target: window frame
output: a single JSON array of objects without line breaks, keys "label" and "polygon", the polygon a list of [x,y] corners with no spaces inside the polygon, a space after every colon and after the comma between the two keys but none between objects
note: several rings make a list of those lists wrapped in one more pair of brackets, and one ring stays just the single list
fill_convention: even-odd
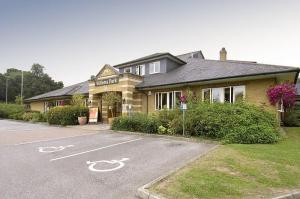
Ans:
[{"label": "window frame", "polygon": [[[149,74],[153,74],[160,73],[160,61],[157,61],[149,63]],[[153,66],[153,71],[151,71],[151,66]]]},{"label": "window frame", "polygon": [[137,65],[136,68],[135,74],[140,76],[144,76],[145,74],[145,64],[140,64],[142,65]]},{"label": "window frame", "polygon": [[[124,73],[132,73],[132,67],[125,67],[124,69]],[[126,72],[127,69],[129,69],[129,72]]]},{"label": "window frame", "polygon": [[[219,103],[235,103],[235,88],[243,88],[243,100],[245,100],[246,94],[246,86],[244,85],[237,85],[239,86],[234,86],[218,87],[206,88],[202,89],[202,102],[204,102],[204,92],[209,90],[210,92],[210,97],[209,102],[212,103],[216,103],[213,100],[213,89],[222,89],[222,98],[220,102],[216,102]],[[230,98],[229,102],[226,102],[225,99],[225,89],[228,88],[229,88],[230,92]]]},{"label": "window frame", "polygon": [[[155,92],[155,100],[154,98],[155,106],[155,110],[163,110],[164,108],[162,102],[162,98],[163,100],[162,96],[163,94],[167,94],[167,103],[166,107],[169,111],[169,109],[173,109],[177,107],[176,104],[176,93],[180,93],[180,96],[182,96],[182,91],[175,90],[177,91],[169,91],[159,92]],[[170,104],[170,94],[172,94],[172,98],[171,101],[172,101]],[[158,103],[160,104],[157,104]]]}]

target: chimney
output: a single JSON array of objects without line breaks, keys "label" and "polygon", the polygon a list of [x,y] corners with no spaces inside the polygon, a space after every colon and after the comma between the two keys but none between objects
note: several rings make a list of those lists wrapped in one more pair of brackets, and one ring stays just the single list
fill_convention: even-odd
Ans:
[{"label": "chimney", "polygon": [[227,59],[227,52],[225,48],[223,47],[220,52],[220,61],[226,61]]}]

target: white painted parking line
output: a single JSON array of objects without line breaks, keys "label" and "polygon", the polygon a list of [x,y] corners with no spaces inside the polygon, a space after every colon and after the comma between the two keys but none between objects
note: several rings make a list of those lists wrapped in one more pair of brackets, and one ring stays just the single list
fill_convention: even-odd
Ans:
[{"label": "white painted parking line", "polygon": [[[14,146],[29,144],[32,144],[41,142],[54,141],[65,139],[69,138],[73,138],[85,136],[94,135],[99,133],[87,133],[89,134],[80,135],[70,136],[58,138],[51,139],[45,140],[39,140],[30,142],[26,142],[15,144],[12,145]],[[11,145],[7,145],[5,146],[9,146]]]},{"label": "white painted parking line", "polygon": [[127,141],[114,144],[103,147],[98,148],[82,152],[73,154],[66,156],[61,157],[52,159],[49,161],[54,161],[63,159],[79,155],[82,155],[83,154],[92,152],[104,149],[109,148],[120,145],[133,142],[138,141],[143,139],[144,138],[140,138],[136,139]]},{"label": "white painted parking line", "polygon": [[74,147],[74,145],[68,145],[66,146],[62,146],[56,147],[52,146],[48,147],[39,147],[38,150],[39,152],[44,153],[50,153],[64,150],[65,149],[70,147]]},{"label": "white painted parking line", "polygon": [[[109,161],[105,160],[95,161],[89,161],[85,162],[90,166],[88,167],[90,171],[99,172],[107,172],[114,171],[120,169],[125,166],[124,161],[126,161],[130,159],[128,158],[123,158],[120,160],[113,160]],[[99,169],[93,168],[99,163],[104,163],[108,164],[117,165],[117,166],[110,169]]]}]

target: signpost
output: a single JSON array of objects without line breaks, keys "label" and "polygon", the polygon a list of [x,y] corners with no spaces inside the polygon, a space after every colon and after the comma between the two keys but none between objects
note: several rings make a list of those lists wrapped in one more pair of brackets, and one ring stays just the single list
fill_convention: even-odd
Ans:
[{"label": "signpost", "polygon": [[183,136],[185,136],[185,112],[187,109],[187,104],[185,103],[181,103],[181,107],[180,107],[183,113]]},{"label": "signpost", "polygon": [[97,123],[98,121],[98,107],[94,108],[96,107],[92,108],[89,108],[89,123]]}]

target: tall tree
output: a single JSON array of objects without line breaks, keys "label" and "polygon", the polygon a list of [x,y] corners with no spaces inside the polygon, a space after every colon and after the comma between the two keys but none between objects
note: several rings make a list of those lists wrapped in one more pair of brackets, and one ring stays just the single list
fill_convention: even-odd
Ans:
[{"label": "tall tree", "polygon": [[[54,81],[48,74],[44,73],[44,66],[37,64],[33,64],[30,71],[24,71],[23,73],[24,77],[24,81],[23,92],[24,99],[29,98],[33,96],[45,93],[54,90],[58,89],[63,87],[63,82],[59,81],[59,82]],[[0,73],[0,101],[5,101],[6,84],[6,80],[8,77],[8,102],[14,102],[16,96],[20,95],[21,89],[21,79],[22,71],[14,68],[10,68],[3,74]]]}]

